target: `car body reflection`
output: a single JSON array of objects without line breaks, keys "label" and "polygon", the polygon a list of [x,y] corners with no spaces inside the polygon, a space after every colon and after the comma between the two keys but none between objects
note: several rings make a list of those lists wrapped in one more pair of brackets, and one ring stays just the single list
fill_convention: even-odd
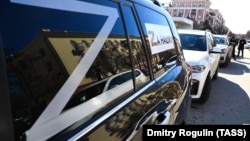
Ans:
[{"label": "car body reflection", "polygon": [[[126,84],[129,85],[133,83],[132,76],[132,71],[127,71],[125,72],[116,74],[111,77],[107,78],[104,79],[95,83],[93,83],[83,88],[79,88],[81,89],[76,91],[78,91],[71,99],[66,106],[65,109],[68,109],[78,105],[87,101],[112,89],[114,89],[119,86],[126,86]],[[135,81],[137,86],[141,86],[142,84],[146,83],[148,79],[144,74],[143,72],[142,72],[138,69],[137,68],[134,72],[136,77],[136,79]],[[107,94],[109,93],[104,93]]]}]

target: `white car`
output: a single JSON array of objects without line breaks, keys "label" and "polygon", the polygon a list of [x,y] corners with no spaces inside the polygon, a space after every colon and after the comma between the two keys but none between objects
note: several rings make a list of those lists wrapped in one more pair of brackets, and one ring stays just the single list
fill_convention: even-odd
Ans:
[{"label": "white car", "polygon": [[230,45],[229,44],[229,40],[227,36],[225,35],[214,35],[215,40],[216,44],[216,48],[220,49],[222,53],[220,55],[220,63],[222,67],[224,67],[228,66],[228,65],[231,61],[233,51],[233,47]]},{"label": "white car", "polygon": [[246,43],[244,47],[247,49],[250,49],[250,40],[246,40]]},{"label": "white car", "polygon": [[179,29],[178,32],[180,36],[181,44],[184,51],[184,55],[187,62],[187,63],[191,65],[193,71],[192,76],[192,84],[191,96],[193,100],[194,101],[201,104],[206,102],[208,99],[210,95],[211,87],[211,82],[213,78],[216,79],[218,74],[220,55],[220,51],[216,46],[213,35],[210,31],[197,30],[187,29]]}]

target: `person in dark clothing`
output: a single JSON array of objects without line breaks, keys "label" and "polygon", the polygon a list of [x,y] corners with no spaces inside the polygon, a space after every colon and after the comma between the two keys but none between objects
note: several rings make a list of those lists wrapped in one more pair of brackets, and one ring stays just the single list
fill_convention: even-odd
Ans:
[{"label": "person in dark clothing", "polygon": [[237,57],[239,57],[241,51],[241,53],[242,59],[244,56],[244,46],[246,43],[246,41],[244,37],[242,37],[239,42],[238,50],[238,54]]},{"label": "person in dark clothing", "polygon": [[235,36],[232,36],[230,40],[230,45],[232,45],[233,49],[232,53],[232,57],[233,57],[235,61],[236,59],[235,52],[235,48],[238,43],[236,39],[235,40]]}]

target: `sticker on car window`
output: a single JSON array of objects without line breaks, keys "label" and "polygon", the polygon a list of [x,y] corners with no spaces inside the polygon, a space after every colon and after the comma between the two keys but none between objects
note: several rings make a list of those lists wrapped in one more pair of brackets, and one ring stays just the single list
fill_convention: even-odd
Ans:
[{"label": "sticker on car window", "polygon": [[147,23],[145,24],[149,40],[150,48],[151,48],[151,52],[152,54],[156,54],[167,50],[169,49],[173,49],[174,47],[173,40],[170,29],[168,26],[166,26],[160,25]]}]

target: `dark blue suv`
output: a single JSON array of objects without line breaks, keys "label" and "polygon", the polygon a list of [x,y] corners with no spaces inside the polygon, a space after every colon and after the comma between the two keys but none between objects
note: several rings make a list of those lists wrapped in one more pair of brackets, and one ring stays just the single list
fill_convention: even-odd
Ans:
[{"label": "dark blue suv", "polygon": [[118,140],[136,140],[141,139],[142,125],[150,124],[157,125],[171,125],[184,124],[188,114],[191,102],[190,92],[192,72],[183,55],[179,37],[171,17],[157,1],[133,0],[69,0],[65,1],[59,0],[1,0],[0,5],[0,86],[1,93],[0,98],[1,128],[7,128],[0,131],[2,140],[25,140],[29,141],[40,140],[91,140],[95,141]]}]

